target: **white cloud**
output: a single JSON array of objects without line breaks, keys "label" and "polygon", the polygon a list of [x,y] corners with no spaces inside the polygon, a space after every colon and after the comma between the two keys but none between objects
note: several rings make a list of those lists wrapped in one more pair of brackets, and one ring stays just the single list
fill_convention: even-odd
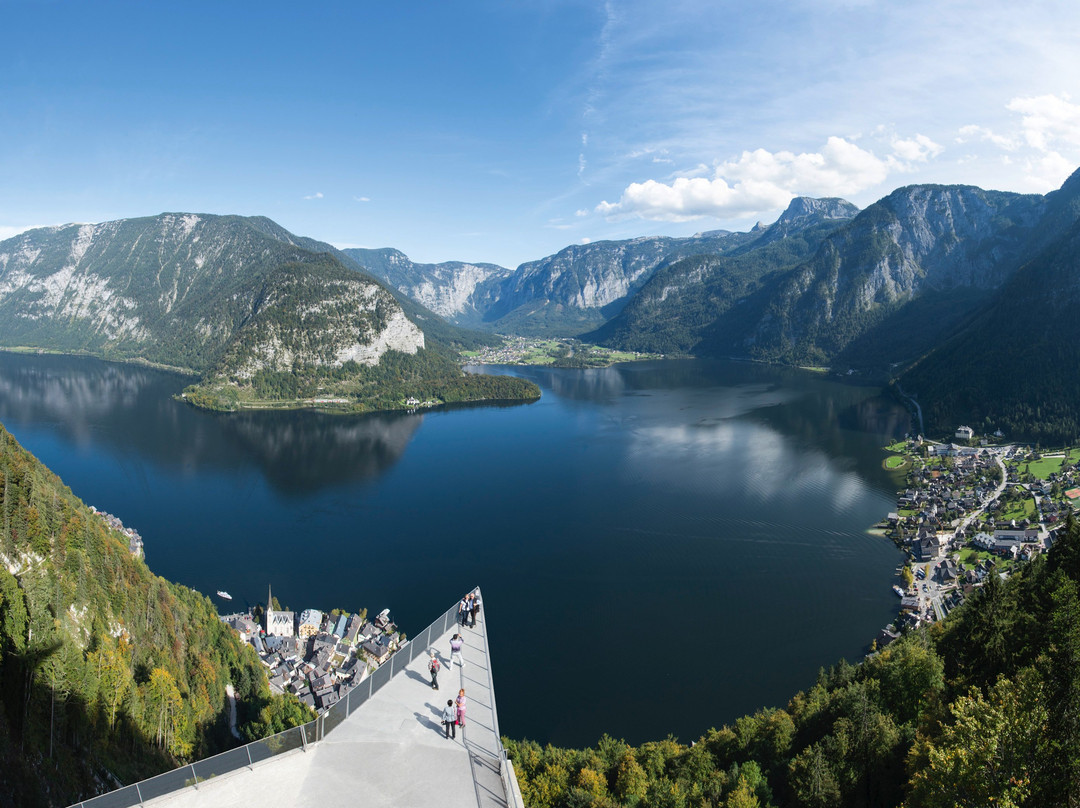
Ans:
[{"label": "white cloud", "polygon": [[1021,127],[1026,142],[1035,149],[1046,152],[1054,148],[1056,143],[1080,148],[1080,106],[1071,103],[1066,99],[1051,94],[1027,98],[1014,98],[1007,106],[1007,110],[1022,114]]},{"label": "white cloud", "polygon": [[1059,188],[1067,177],[1077,168],[1076,162],[1065,157],[1055,151],[1049,151],[1045,153],[1026,158],[1021,163],[1025,173],[1024,190],[1040,193],[1044,193]]},{"label": "white cloud", "polygon": [[311,195],[306,195],[302,198],[305,200],[309,200],[322,199],[324,196],[322,192],[317,192]]},{"label": "white cloud", "polygon": [[[372,200],[368,197],[364,196],[353,196],[353,200],[357,202],[362,203],[370,202]],[[320,196],[321,198],[321,193]]]},{"label": "white cloud", "polygon": [[925,162],[930,158],[939,156],[943,152],[944,147],[936,143],[927,136],[917,133],[912,139],[894,139],[891,143],[894,154],[901,159],[910,162]]},{"label": "white cloud", "polygon": [[1080,158],[1080,105],[1073,104],[1067,97],[1049,94],[1040,96],[1014,97],[1006,106],[1006,110],[1020,116],[1013,132],[1005,134],[980,125],[971,124],[959,128],[956,139],[957,143],[977,141],[989,143],[1006,153],[997,155],[999,165],[1019,169],[1018,190],[1041,193],[1056,189],[1075,170]]},{"label": "white cloud", "polygon": [[[617,203],[601,202],[595,210],[611,219],[635,217],[664,221],[687,221],[703,217],[736,218],[783,208],[795,195],[828,196],[851,195],[881,183],[891,170],[900,166],[894,157],[881,158],[841,137],[830,137],[819,153],[770,152],[764,149],[743,152],[738,159],[718,164],[711,179],[698,176],[679,176],[669,184],[650,180],[628,186]],[[932,156],[939,147],[927,138],[925,144],[916,137],[909,152]]]}]

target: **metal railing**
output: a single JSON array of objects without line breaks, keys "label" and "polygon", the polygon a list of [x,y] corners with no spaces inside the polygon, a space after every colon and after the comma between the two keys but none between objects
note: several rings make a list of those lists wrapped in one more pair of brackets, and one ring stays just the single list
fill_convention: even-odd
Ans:
[{"label": "metal railing", "polygon": [[[418,656],[426,652],[431,642],[447,632],[457,619],[457,603],[414,638],[405,642],[385,663],[373,671],[364,681],[348,690],[346,696],[308,723],[133,784],[74,804],[71,808],[134,808],[163,795],[190,787],[197,789],[199,784],[212,778],[245,768],[253,769],[254,765],[273,757],[300,749],[306,751],[308,745],[319,741],[376,693]],[[497,735],[501,756],[505,759],[505,752]]]}]

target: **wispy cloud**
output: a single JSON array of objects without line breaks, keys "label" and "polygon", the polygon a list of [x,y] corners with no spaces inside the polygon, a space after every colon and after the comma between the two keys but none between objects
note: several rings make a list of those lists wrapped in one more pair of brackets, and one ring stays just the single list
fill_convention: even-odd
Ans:
[{"label": "wispy cloud", "polygon": [[962,144],[980,143],[989,144],[1005,154],[999,154],[1000,164],[1019,168],[1022,172],[1025,190],[1044,192],[1057,188],[1075,170],[1080,159],[1080,105],[1074,104],[1064,95],[1043,94],[1038,96],[1015,97],[1005,105],[1006,110],[1020,117],[1010,128],[1006,123],[1006,132],[975,124],[965,125],[957,131],[956,142]]},{"label": "wispy cloud", "polygon": [[304,200],[313,200],[325,198],[322,192],[317,192],[313,194],[309,195],[302,196]]},{"label": "wispy cloud", "polygon": [[1013,151],[1018,148],[1019,144],[1017,140],[1011,137],[998,134],[988,128],[977,125],[967,125],[960,128],[955,141],[959,144],[964,144],[974,141],[985,141],[1007,151]]},{"label": "wispy cloud", "polygon": [[371,198],[364,196],[353,196],[353,201],[360,203],[364,203],[371,202]]}]

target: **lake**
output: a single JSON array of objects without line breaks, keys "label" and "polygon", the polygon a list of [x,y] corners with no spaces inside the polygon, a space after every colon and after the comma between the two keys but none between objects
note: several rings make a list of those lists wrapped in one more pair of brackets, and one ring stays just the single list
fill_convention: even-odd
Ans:
[{"label": "lake", "polygon": [[502,734],[573,746],[593,745],[604,732],[636,744],[673,734],[685,742],[763,706],[783,706],[796,691],[812,686],[819,667],[860,656],[898,608],[891,586],[904,556],[888,540],[867,530],[894,508],[897,483],[882,467],[882,446],[910,429],[907,411],[870,389],[796,370],[741,363],[690,360],[636,363],[604,369],[487,368],[528,377],[542,387],[543,398],[532,404],[447,409],[419,414],[329,415],[310,412],[206,413],[172,399],[189,380],[165,372],[80,358],[0,354],[0,421],[86,503],[115,514],[144,536],[147,564],[158,574],[211,595],[221,588],[233,594],[232,605],[216,600],[223,611],[264,602],[268,585],[286,608],[389,610],[408,635],[421,630],[475,584],[483,589]]}]

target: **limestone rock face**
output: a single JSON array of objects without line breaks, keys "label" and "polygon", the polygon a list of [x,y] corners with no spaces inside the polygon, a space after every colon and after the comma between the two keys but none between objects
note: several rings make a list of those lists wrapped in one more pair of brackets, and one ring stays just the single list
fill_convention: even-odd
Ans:
[{"label": "limestone rock face", "polygon": [[84,351],[110,358],[137,358],[202,372],[214,367],[243,379],[262,369],[288,370],[298,365],[339,367],[349,361],[375,365],[388,349],[413,354],[425,345],[423,332],[409,320],[389,292],[372,278],[345,266],[331,246],[292,235],[268,219],[171,213],[152,217],[33,230],[0,243],[0,344]]},{"label": "limestone rock face", "polygon": [[1040,196],[985,191],[976,187],[927,185],[903,187],[873,205],[826,240],[814,257],[792,271],[780,286],[748,341],[765,354],[797,361],[829,359],[904,305],[946,294],[962,297],[971,305],[1009,279],[1022,259],[1025,244],[1045,209],[1046,199]]}]

